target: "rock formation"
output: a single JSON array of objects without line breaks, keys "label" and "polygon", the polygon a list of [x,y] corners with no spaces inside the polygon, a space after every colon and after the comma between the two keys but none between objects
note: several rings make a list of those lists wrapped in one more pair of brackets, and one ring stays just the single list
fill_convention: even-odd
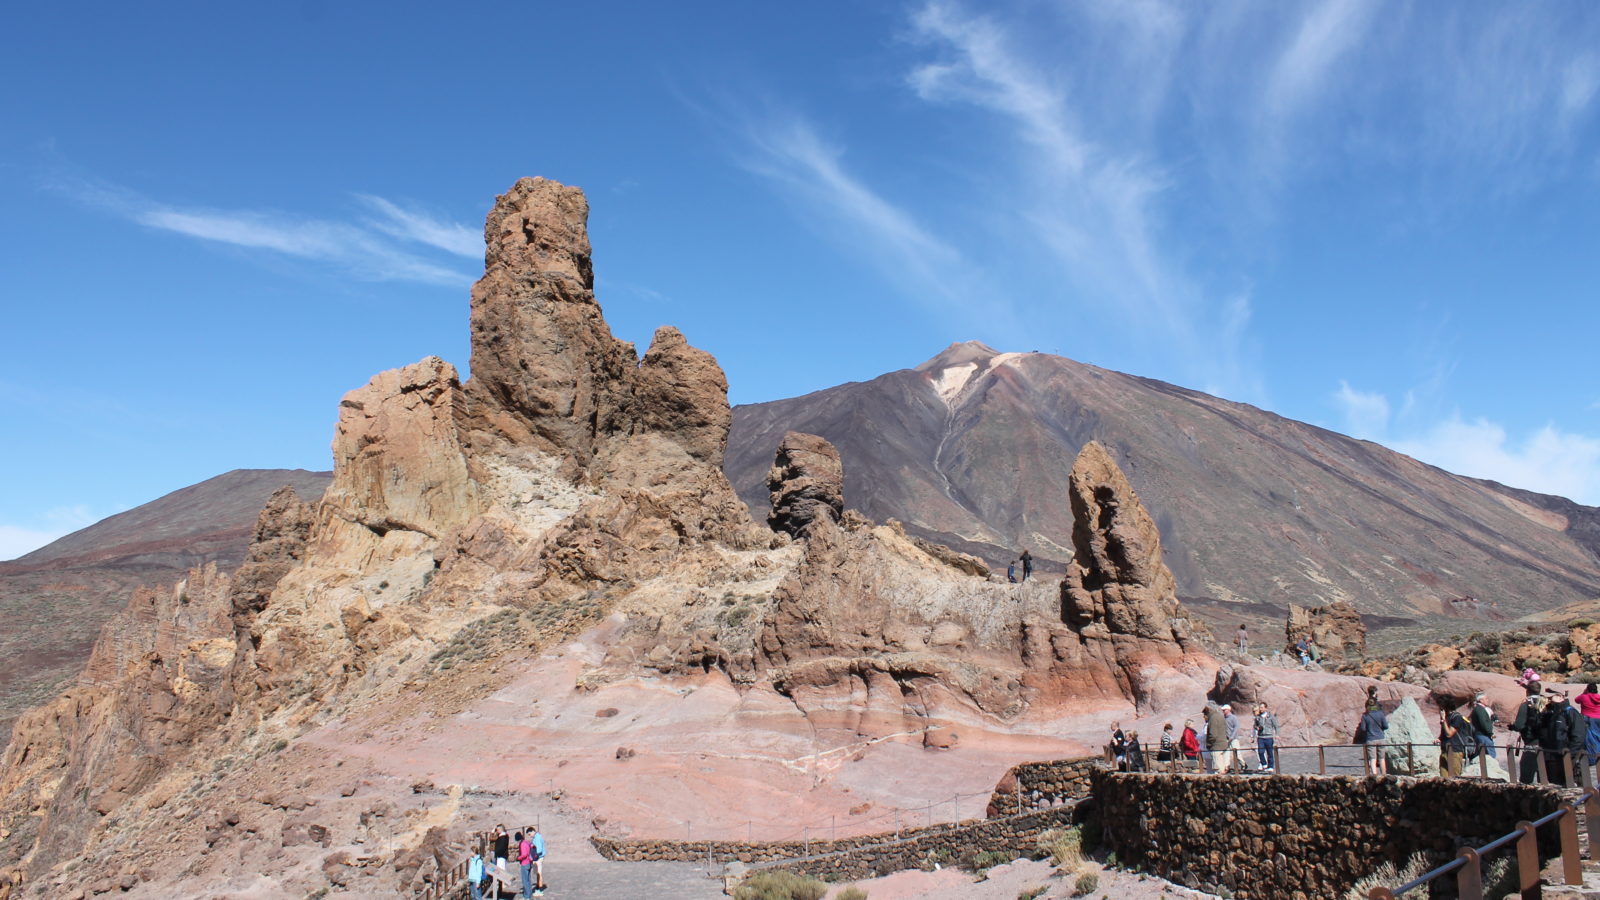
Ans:
[{"label": "rock formation", "polygon": [[1302,636],[1308,637],[1315,644],[1324,660],[1338,660],[1358,658],[1366,652],[1366,628],[1354,606],[1344,601],[1336,601],[1321,607],[1307,608],[1290,603],[1285,632],[1288,646],[1293,648]]},{"label": "rock formation", "polygon": [[824,517],[836,523],[843,511],[844,475],[838,452],[831,443],[817,436],[789,431],[778,445],[775,461],[767,477],[772,510],[767,522],[776,530],[802,538],[814,521]]}]

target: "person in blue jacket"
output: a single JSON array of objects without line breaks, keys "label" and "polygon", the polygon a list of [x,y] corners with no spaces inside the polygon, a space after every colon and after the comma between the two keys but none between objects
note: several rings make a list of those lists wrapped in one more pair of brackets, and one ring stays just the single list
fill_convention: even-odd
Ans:
[{"label": "person in blue jacket", "polygon": [[485,876],[485,870],[484,861],[478,850],[474,848],[469,860],[467,874],[470,892],[472,900],[483,900],[482,882]]}]

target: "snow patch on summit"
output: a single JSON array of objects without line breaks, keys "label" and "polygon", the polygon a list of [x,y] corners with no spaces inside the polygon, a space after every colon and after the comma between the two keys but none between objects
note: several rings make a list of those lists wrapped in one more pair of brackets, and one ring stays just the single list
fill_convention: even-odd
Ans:
[{"label": "snow patch on summit", "polygon": [[955,398],[979,369],[978,363],[968,363],[962,365],[952,366],[942,370],[932,379],[932,385],[936,392],[947,405],[951,405]]}]

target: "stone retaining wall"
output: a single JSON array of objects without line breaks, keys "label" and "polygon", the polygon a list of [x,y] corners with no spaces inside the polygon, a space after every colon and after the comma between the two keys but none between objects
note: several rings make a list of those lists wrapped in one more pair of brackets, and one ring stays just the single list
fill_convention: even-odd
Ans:
[{"label": "stone retaining wall", "polygon": [[632,839],[593,836],[591,842],[604,858],[617,861],[705,861],[709,858],[721,862],[737,861],[752,864],[842,853],[886,842],[938,835],[947,831],[958,830],[972,823],[939,823],[929,827],[904,829],[898,832],[878,833],[834,840],[755,842],[706,840]]},{"label": "stone retaining wall", "polygon": [[[1480,846],[1514,829],[1518,821],[1538,819],[1554,811],[1561,797],[1554,788],[1464,780],[1291,776],[1244,777],[1134,774],[1099,771],[1092,775],[1093,815],[1101,826],[1103,845],[1116,853],[1119,865],[1146,869],[1169,880],[1214,893],[1228,892],[1232,897],[1314,900],[1337,897],[1384,860],[1401,864],[1413,854],[1424,851],[1435,865],[1448,861],[1462,845]],[[1542,850],[1555,853],[1554,828],[1541,829]]]},{"label": "stone retaining wall", "polygon": [[975,854],[988,851],[1000,851],[1016,857],[1031,856],[1041,834],[1047,830],[1073,824],[1078,811],[1072,805],[1000,818],[970,821],[893,840],[827,854],[752,866],[752,870],[786,870],[797,874],[833,880],[863,880],[915,868],[931,869],[935,865],[968,865]]},{"label": "stone retaining wall", "polygon": [[1088,797],[1091,787],[1090,772],[1109,767],[1101,757],[1082,758],[1019,764],[1008,771],[998,783],[989,803],[986,815],[991,818],[1047,809]]}]

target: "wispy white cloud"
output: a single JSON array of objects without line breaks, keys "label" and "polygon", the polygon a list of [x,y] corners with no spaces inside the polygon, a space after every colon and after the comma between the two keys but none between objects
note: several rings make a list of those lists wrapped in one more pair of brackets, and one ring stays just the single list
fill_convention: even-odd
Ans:
[{"label": "wispy white cloud", "polygon": [[359,199],[381,214],[382,218],[369,224],[378,230],[393,237],[422,243],[466,258],[481,258],[484,253],[483,231],[472,229],[458,223],[444,221],[417,210],[404,208],[386,199],[370,195],[356,195]]},{"label": "wispy white cloud", "polygon": [[361,200],[383,217],[361,224],[261,210],[239,209],[226,210],[171,204],[153,200],[135,192],[88,179],[57,175],[47,180],[47,186],[86,204],[145,226],[197,239],[333,265],[354,277],[374,281],[408,281],[455,286],[471,282],[471,276],[403,248],[395,239],[419,243],[462,256],[481,255],[481,236],[476,250],[470,250],[465,227],[440,222],[377,197],[363,196]]},{"label": "wispy white cloud", "polygon": [[1518,488],[1559,495],[1589,505],[1600,505],[1600,439],[1567,432],[1548,424],[1521,439],[1513,439],[1503,426],[1482,418],[1469,421],[1454,417],[1437,423],[1416,436],[1391,442],[1392,448],[1452,472],[1473,477],[1490,479]]},{"label": "wispy white cloud", "polygon": [[927,229],[912,213],[875,190],[845,166],[843,149],[823,139],[810,119],[792,111],[769,108],[759,113],[741,109],[727,118],[745,150],[738,157],[745,168],[779,185],[812,216],[819,229],[832,236],[843,238],[888,279],[899,283],[926,302],[947,306],[967,298],[957,286],[966,281],[971,268],[960,251]]},{"label": "wispy white cloud", "polygon": [[1455,413],[1430,421],[1419,421],[1404,408],[1394,415],[1389,399],[1383,393],[1359,391],[1343,380],[1332,396],[1346,432],[1357,438],[1371,440],[1451,472],[1472,477],[1491,479],[1515,487],[1563,496],[1582,503],[1600,506],[1600,438],[1565,431],[1550,423],[1518,439],[1502,425],[1482,417],[1468,420]]}]

